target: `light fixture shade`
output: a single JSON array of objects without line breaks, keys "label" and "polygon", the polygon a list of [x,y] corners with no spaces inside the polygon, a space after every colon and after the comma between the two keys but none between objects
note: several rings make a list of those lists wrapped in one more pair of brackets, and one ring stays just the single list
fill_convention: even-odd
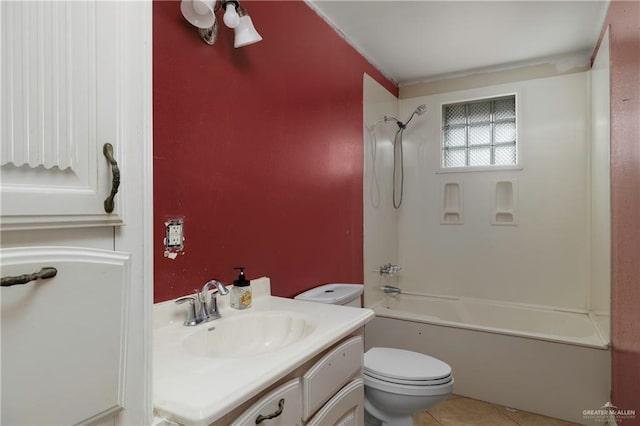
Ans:
[{"label": "light fixture shade", "polygon": [[187,21],[194,26],[203,29],[212,27],[215,21],[214,7],[216,0],[182,0],[180,6],[181,12]]},{"label": "light fixture shade", "polygon": [[240,17],[240,21],[238,26],[234,30],[235,34],[234,45],[235,48],[243,47],[260,41],[263,39],[259,34],[254,27],[250,16],[246,15]]}]

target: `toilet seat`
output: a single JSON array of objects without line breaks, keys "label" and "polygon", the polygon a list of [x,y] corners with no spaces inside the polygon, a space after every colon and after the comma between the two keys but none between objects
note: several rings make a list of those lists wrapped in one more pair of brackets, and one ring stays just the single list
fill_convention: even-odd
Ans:
[{"label": "toilet seat", "polygon": [[410,396],[435,396],[448,394],[452,392],[454,380],[452,376],[449,381],[443,384],[439,384],[431,386],[417,386],[390,382],[373,377],[366,374],[364,375],[365,395],[367,391],[367,387],[394,394]]},{"label": "toilet seat", "polygon": [[372,372],[365,369],[364,375],[384,381],[391,383],[401,384],[415,386],[432,386],[449,383],[452,379],[452,375],[447,376],[439,379],[429,380],[405,380],[399,379],[389,378],[383,375],[376,374]]},{"label": "toilet seat", "polygon": [[375,347],[368,350],[364,355],[364,370],[365,374],[378,379],[394,383],[417,386],[433,385],[445,382],[451,378],[452,371],[450,366],[444,362],[432,357],[419,353],[400,349],[390,348]]}]

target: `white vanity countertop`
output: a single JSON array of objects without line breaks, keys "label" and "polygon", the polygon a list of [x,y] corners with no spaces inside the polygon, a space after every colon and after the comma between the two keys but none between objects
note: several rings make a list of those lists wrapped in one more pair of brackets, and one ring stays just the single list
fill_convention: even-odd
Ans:
[{"label": "white vanity countertop", "polygon": [[307,302],[271,296],[269,278],[252,279],[253,305],[250,309],[240,311],[229,307],[229,296],[218,296],[218,302],[223,319],[276,311],[302,316],[313,325],[313,332],[293,343],[272,352],[235,358],[214,358],[192,355],[185,351],[182,342],[192,334],[216,325],[216,320],[191,327],[182,325],[186,315],[187,304],[176,306],[172,300],[154,305],[153,392],[153,402],[156,415],[190,426],[208,425],[259,393],[319,353],[361,327],[375,317],[372,310]]}]

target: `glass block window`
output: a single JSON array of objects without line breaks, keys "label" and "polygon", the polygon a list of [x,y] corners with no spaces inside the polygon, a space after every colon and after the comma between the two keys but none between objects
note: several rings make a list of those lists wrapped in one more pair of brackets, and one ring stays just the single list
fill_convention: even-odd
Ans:
[{"label": "glass block window", "polygon": [[515,94],[500,97],[467,102],[443,105],[442,142],[442,168],[513,165],[517,165],[517,139]]}]

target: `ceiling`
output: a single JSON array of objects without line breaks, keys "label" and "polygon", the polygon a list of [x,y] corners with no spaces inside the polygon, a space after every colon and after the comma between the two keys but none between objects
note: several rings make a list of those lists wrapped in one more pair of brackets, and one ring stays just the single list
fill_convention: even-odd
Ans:
[{"label": "ceiling", "polygon": [[400,85],[481,71],[560,61],[567,57],[580,58],[586,64],[598,38],[609,2],[604,0],[576,1],[549,0],[545,1],[388,1],[307,0],[309,4],[345,37],[356,49],[389,78]]}]

